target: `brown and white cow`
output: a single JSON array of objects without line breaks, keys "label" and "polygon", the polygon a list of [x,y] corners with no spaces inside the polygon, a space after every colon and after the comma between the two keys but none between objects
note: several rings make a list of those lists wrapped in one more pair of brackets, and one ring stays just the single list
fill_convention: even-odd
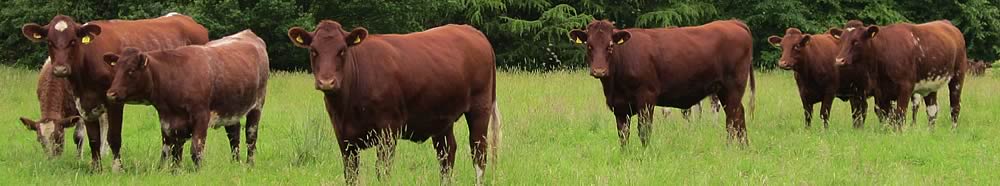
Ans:
[{"label": "brown and white cow", "polygon": [[[847,23],[843,30],[832,29],[831,34],[840,38],[839,51],[835,61],[838,65],[864,69],[869,75],[877,106],[885,112],[891,122],[899,130],[903,123],[908,101],[914,93],[922,95],[928,111],[930,125],[934,125],[938,108],[936,104],[937,91],[944,86],[948,86],[952,115],[952,128],[957,128],[959,117],[962,85],[967,67],[965,41],[961,31],[946,20],[917,24],[901,23],[884,26],[866,26],[860,21],[852,20]],[[894,101],[896,108],[891,107]]]},{"label": "brown and white cow", "polygon": [[192,159],[195,165],[200,167],[208,128],[225,127],[230,144],[233,159],[239,161],[239,143],[240,119],[246,117],[247,163],[253,164],[261,110],[264,103],[269,72],[269,62],[265,42],[248,29],[236,34],[212,41],[204,45],[192,45],[171,49],[143,52],[133,47],[125,48],[121,54],[106,54],[103,59],[115,68],[114,80],[106,95],[108,99],[114,102],[130,101],[150,103],[158,112],[163,140],[162,162],[166,160],[168,155],[172,155],[175,162],[179,164],[184,144],[188,138],[192,138]]},{"label": "brown and white cow", "polygon": [[983,60],[978,60],[968,59],[970,68],[969,69],[969,73],[974,76],[982,76],[985,74],[986,70],[987,69],[992,67],[991,64]]},{"label": "brown and white cow", "polygon": [[117,171],[121,169],[120,149],[121,145],[121,128],[123,104],[108,102],[104,95],[110,85],[112,77],[112,69],[102,59],[103,54],[108,52],[117,53],[124,47],[135,47],[143,51],[150,50],[172,48],[193,44],[202,44],[208,41],[207,30],[188,16],[172,13],[159,18],[130,21],[126,20],[92,21],[81,25],[68,16],[56,15],[46,26],[32,23],[26,24],[21,28],[23,36],[35,42],[47,42],[48,53],[52,60],[52,73],[58,77],[67,77],[73,94],[77,97],[80,107],[81,118],[86,126],[88,139],[91,149],[92,169],[101,170],[99,149],[101,149],[100,139],[105,139],[100,133],[100,118],[107,118],[108,132],[107,140],[114,157],[112,168]]},{"label": "brown and white cow", "polygon": [[745,126],[744,108],[741,102],[749,79],[751,91],[751,114],[752,112],[754,83],[751,64],[752,54],[752,40],[750,31],[745,24],[737,20],[717,21],[700,26],[673,28],[643,29],[616,29],[612,22],[605,20],[593,20],[585,30],[574,30],[569,33],[572,40],[587,47],[587,61],[591,69],[591,75],[601,81],[607,104],[616,117],[619,131],[620,142],[623,147],[628,143],[630,117],[639,114],[638,132],[643,146],[647,146],[652,122],[653,106],[663,106],[687,109],[709,95],[718,95],[726,113],[726,124],[730,140],[735,139],[744,144],[748,143]]},{"label": "brown and white cow", "polygon": [[487,164],[487,147],[495,154],[495,147],[489,145],[498,145],[500,125],[495,92],[495,59],[492,47],[482,32],[468,25],[447,25],[409,34],[387,34],[369,35],[366,29],[358,27],[347,33],[336,21],[322,20],[316,27],[315,31],[309,32],[299,27],[292,27],[287,34],[296,46],[309,49],[311,66],[315,79],[315,87],[323,93],[327,111],[333,125],[344,160],[346,183],[356,184],[358,169],[358,151],[378,145],[379,160],[376,166],[379,178],[388,176],[396,141],[398,138],[419,142],[432,138],[441,166],[442,181],[447,181],[455,159],[456,144],[453,129],[454,123],[464,114],[470,129],[469,142],[476,172],[476,182],[480,184]]},{"label": "brown and white cow", "polygon": [[795,77],[804,110],[806,128],[811,126],[811,120],[814,104],[821,102],[820,114],[824,128],[828,128],[830,111],[834,97],[844,100],[849,100],[852,108],[854,127],[861,128],[866,117],[868,93],[870,89],[866,72],[861,69],[847,66],[839,67],[835,65],[835,57],[839,49],[837,45],[838,39],[827,33],[819,34],[805,34],[797,28],[788,28],[783,37],[774,36],[768,37],[768,42],[781,48],[782,52],[778,65],[782,69],[794,71]]},{"label": "brown and white cow", "polygon": [[23,117],[19,119],[28,129],[35,132],[45,154],[53,158],[61,155],[63,149],[65,128],[76,127],[73,140],[76,145],[77,153],[77,157],[81,157],[85,127],[79,121],[79,113],[76,108],[75,99],[68,87],[68,83],[66,79],[55,77],[52,73],[52,66],[48,58],[40,71],[36,93],[39,102],[41,117],[36,121]]}]

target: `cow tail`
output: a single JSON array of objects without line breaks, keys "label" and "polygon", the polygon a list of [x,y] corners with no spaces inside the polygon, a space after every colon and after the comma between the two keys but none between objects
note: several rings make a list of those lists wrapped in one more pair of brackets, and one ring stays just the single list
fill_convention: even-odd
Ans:
[{"label": "cow tail", "polygon": [[497,162],[498,150],[501,145],[502,135],[501,114],[496,100],[494,100],[493,105],[493,109],[491,119],[489,126],[490,127],[488,136],[489,140],[490,148],[490,153],[489,153],[494,162]]}]

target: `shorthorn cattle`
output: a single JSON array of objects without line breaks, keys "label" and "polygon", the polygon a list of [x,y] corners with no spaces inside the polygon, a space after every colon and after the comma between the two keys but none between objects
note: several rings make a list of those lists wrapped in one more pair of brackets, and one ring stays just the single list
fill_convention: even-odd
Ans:
[{"label": "shorthorn cattle", "polygon": [[828,128],[831,107],[834,97],[843,100],[849,100],[852,108],[854,128],[862,128],[866,116],[868,91],[869,90],[867,74],[859,68],[847,66],[839,67],[835,65],[835,57],[838,51],[837,45],[838,39],[828,33],[818,34],[806,34],[797,28],[788,28],[782,37],[774,36],[768,37],[768,42],[778,47],[783,51],[778,64],[780,68],[793,71],[804,110],[806,127],[811,126],[813,108],[814,104],[821,102],[820,114],[824,128]]},{"label": "shorthorn cattle", "polygon": [[[41,116],[38,121],[23,117],[20,118],[21,122],[30,130],[36,133],[38,142],[40,142],[44,152],[52,158],[60,156],[63,150],[65,128],[75,127],[74,136],[73,140],[77,151],[76,157],[81,157],[82,152],[85,127],[81,122],[74,97],[68,86],[68,80],[56,77],[52,73],[52,66],[48,58],[39,73],[37,88],[36,93],[39,103]],[[105,125],[102,125],[102,132],[107,130]],[[106,144],[106,140],[101,141]]]},{"label": "shorthorn cattle", "polygon": [[441,165],[442,181],[447,181],[455,159],[456,143],[452,124],[464,115],[469,126],[469,141],[476,174],[476,184],[481,183],[487,163],[487,147],[494,156],[500,130],[499,112],[496,106],[495,56],[491,45],[482,32],[468,25],[447,25],[409,34],[382,34],[370,35],[366,29],[360,27],[346,32],[338,22],[323,19],[312,33],[296,26],[288,31],[288,37],[295,45],[309,50],[311,68],[315,78],[315,88],[322,93],[344,160],[346,183],[355,184],[358,171],[358,151],[377,145],[379,157],[376,167],[379,178],[388,176],[397,139],[406,139],[421,143],[431,138]]},{"label": "shorthorn cattle", "polygon": [[183,145],[188,138],[192,139],[192,159],[195,165],[200,167],[205,144],[207,129],[224,127],[228,136],[233,159],[239,161],[240,119],[246,117],[247,164],[253,164],[259,122],[266,92],[266,87],[269,75],[269,62],[265,42],[248,29],[236,34],[212,41],[204,45],[192,45],[171,49],[142,52],[138,49],[129,47],[119,54],[111,53],[104,55],[104,59],[115,71],[113,82],[106,94],[108,100],[115,102],[142,102],[151,104],[158,112],[163,140],[162,163],[171,155],[174,162],[179,163]]},{"label": "shorthorn cattle", "polygon": [[93,21],[83,24],[76,23],[73,18],[57,14],[46,26],[32,23],[26,24],[22,27],[22,35],[31,41],[47,43],[48,53],[51,57],[52,75],[67,78],[72,94],[78,99],[80,118],[85,124],[92,157],[91,165],[94,170],[101,170],[100,159],[101,139],[106,138],[100,134],[100,121],[106,118],[108,127],[107,139],[114,158],[112,169],[116,171],[121,170],[121,159],[120,152],[123,103],[111,103],[105,98],[105,94],[111,83],[112,67],[102,61],[103,53],[120,53],[122,48],[133,47],[143,51],[172,48],[193,44],[202,44],[208,41],[208,31],[190,17],[174,13],[158,18],[131,21],[127,20]]},{"label": "shorthorn cattle", "polygon": [[[961,31],[945,19],[922,24],[899,23],[886,26],[871,25],[866,27],[861,21],[852,20],[847,23],[843,30],[837,29],[830,30],[832,35],[840,38],[838,55],[835,60],[838,65],[864,69],[872,80],[873,91],[877,107],[888,116],[890,123],[899,130],[904,122],[907,104],[913,94],[922,95],[925,103],[930,125],[935,123],[937,111],[937,92],[942,87],[947,86],[949,91],[953,129],[958,127],[962,86],[967,66],[965,42]],[[891,106],[895,101],[895,107]]]},{"label": "shorthorn cattle", "polygon": [[671,28],[643,29],[617,29],[612,22],[605,20],[593,20],[585,30],[574,30],[569,33],[571,40],[587,48],[586,60],[590,67],[590,75],[600,80],[606,100],[607,105],[616,117],[619,132],[620,144],[624,147],[628,142],[630,117],[639,115],[638,131],[643,146],[647,146],[652,123],[653,106],[663,106],[679,108],[689,108],[707,96],[714,95],[718,96],[726,114],[726,127],[731,141],[735,139],[740,143],[747,144],[744,110],[742,100],[748,81],[751,90],[750,113],[752,113],[754,84],[751,62],[753,54],[751,32],[745,24],[736,20],[717,21],[700,26]]}]

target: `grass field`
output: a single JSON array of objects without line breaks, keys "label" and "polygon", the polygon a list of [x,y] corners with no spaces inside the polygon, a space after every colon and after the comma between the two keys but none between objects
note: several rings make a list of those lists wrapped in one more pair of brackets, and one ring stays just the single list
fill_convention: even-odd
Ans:
[{"label": "grass field", "polygon": [[[786,72],[757,73],[758,97],[756,117],[747,123],[751,146],[744,148],[727,144],[722,115],[705,114],[691,123],[681,119],[679,112],[666,116],[658,111],[649,148],[641,148],[635,131],[627,149],[619,148],[613,116],[605,106],[599,83],[580,70],[547,73],[506,72],[498,74],[498,95],[504,123],[504,140],[499,161],[487,171],[487,183],[497,185],[759,185],[766,184],[801,185],[1000,185],[1000,115],[1000,97],[992,93],[1000,89],[1000,74],[966,79],[961,123],[958,130],[951,130],[947,96],[939,97],[942,111],[935,129],[929,129],[922,108],[918,125],[897,133],[878,123],[871,111],[864,129],[851,129],[848,103],[835,101],[830,129],[823,129],[817,117],[811,129],[804,128],[800,104],[791,74]],[[273,72],[261,125],[256,167],[230,162],[228,144],[223,130],[210,130],[205,157],[205,166],[195,172],[186,146],[182,171],[158,168],[161,140],[156,112],[149,106],[127,106],[123,127],[123,159],[126,171],[118,174],[110,171],[111,157],[103,158],[104,172],[92,173],[88,169],[89,156],[77,160],[69,135],[64,155],[54,161],[44,157],[33,133],[24,128],[16,119],[21,116],[37,118],[39,113],[34,91],[37,71],[0,66],[0,119],[0,133],[8,136],[0,139],[0,185],[38,184],[45,185],[167,185],[186,184],[213,185],[228,184],[251,185],[343,185],[341,157],[319,93],[312,88],[312,76],[304,73]],[[439,184],[438,167],[431,143],[400,142],[390,178],[378,181],[375,175],[375,149],[362,151],[360,183],[370,185],[435,185]],[[459,185],[470,185],[474,180],[465,121],[455,124],[459,144],[454,179]]]}]

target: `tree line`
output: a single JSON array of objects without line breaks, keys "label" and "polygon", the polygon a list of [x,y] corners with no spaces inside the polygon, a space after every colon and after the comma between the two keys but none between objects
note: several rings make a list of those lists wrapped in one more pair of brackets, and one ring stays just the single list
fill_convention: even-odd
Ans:
[{"label": "tree line", "polygon": [[921,23],[946,18],[961,29],[966,39],[970,58],[994,61],[1000,58],[1000,1],[996,0],[710,0],[334,0],[173,0],[158,1],[138,0],[57,0],[53,1],[9,0],[0,3],[0,64],[33,67],[40,66],[46,54],[45,45],[32,43],[22,36],[20,27],[26,23],[46,24],[56,13],[72,16],[79,22],[104,19],[138,19],[158,17],[173,11],[189,15],[209,29],[211,38],[219,38],[248,28],[253,30],[267,42],[272,69],[299,70],[309,69],[307,51],[294,47],[285,36],[289,27],[300,26],[311,30],[319,20],[330,19],[338,21],[348,29],[355,27],[365,27],[372,33],[409,33],[451,23],[473,25],[485,33],[493,45],[500,68],[522,70],[547,70],[586,67],[583,49],[569,41],[567,34],[570,30],[583,28],[593,19],[613,20],[618,28],[650,28],[698,25],[721,19],[740,19],[750,26],[755,40],[755,67],[766,69],[773,68],[780,54],[779,49],[770,46],[764,39],[771,35],[781,36],[787,27],[797,27],[808,33],[822,33],[833,27],[842,27],[847,20],[857,19],[869,24],[883,25],[902,22]]}]

